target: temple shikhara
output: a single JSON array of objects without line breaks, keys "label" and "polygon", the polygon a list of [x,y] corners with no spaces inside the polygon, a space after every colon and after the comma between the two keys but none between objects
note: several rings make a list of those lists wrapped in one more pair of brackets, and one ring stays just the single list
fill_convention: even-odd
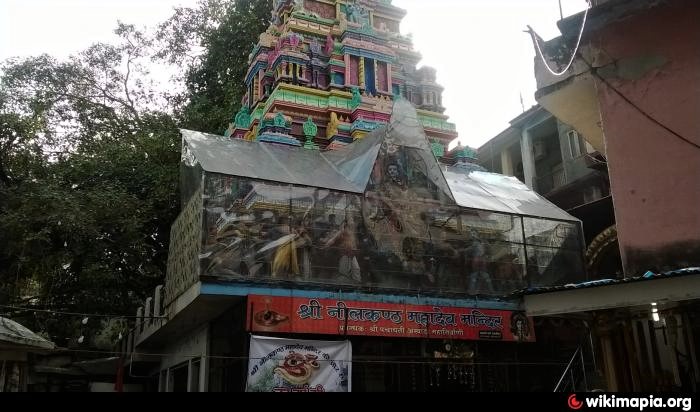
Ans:
[{"label": "temple shikhara", "polygon": [[584,278],[581,221],[544,199],[515,178],[487,172],[473,162],[475,153],[464,147],[446,154],[446,147],[458,135],[443,113],[441,91],[432,68],[415,69],[420,56],[398,29],[405,12],[387,1],[275,0],[271,24],[252,51],[242,105],[224,136],[183,129],[180,186],[182,211],[172,226],[166,279],[136,315],[145,319],[125,344],[131,350],[175,355],[137,363],[134,370],[157,374],[161,390],[187,390],[296,392],[397,390],[454,391],[499,390],[509,371],[479,367],[519,357],[523,342],[547,353],[548,342],[538,346],[534,321],[523,312],[514,292],[527,288],[574,283]]},{"label": "temple shikhara", "polygon": [[436,83],[436,71],[429,67],[415,68],[421,57],[413,48],[411,39],[399,33],[400,22],[407,12],[392,5],[390,0],[275,0],[270,27],[260,37],[249,58],[249,67],[245,83],[247,90],[240,110],[235,116],[225,135],[241,139],[315,148],[339,148],[386,124],[390,116],[393,102],[399,95],[414,104],[435,155],[443,156],[448,144],[457,137],[455,125],[447,121],[442,103],[442,87]]}]

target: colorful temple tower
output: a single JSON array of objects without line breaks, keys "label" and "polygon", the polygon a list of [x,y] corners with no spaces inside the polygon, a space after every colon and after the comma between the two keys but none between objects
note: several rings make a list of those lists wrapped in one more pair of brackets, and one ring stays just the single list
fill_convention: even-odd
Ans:
[{"label": "colorful temple tower", "polygon": [[242,106],[225,133],[228,137],[305,147],[310,149],[325,148],[332,149],[343,146],[386,124],[391,114],[392,100],[400,96],[413,103],[436,156],[443,157],[449,143],[457,137],[456,126],[447,121],[442,104],[442,87],[436,83],[436,71],[429,67],[415,68],[422,56],[413,50],[411,38],[399,34],[400,22],[407,12],[392,5],[390,0],[274,0],[271,25],[260,37],[249,58],[249,67],[245,81],[247,90],[242,100]]}]

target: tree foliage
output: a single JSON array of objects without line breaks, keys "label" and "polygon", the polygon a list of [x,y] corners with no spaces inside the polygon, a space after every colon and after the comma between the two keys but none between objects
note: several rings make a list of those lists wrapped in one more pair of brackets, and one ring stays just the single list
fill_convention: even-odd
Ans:
[{"label": "tree foliage", "polygon": [[[135,304],[163,278],[170,225],[177,211],[177,180],[179,153],[179,139],[175,121],[170,114],[158,108],[165,96],[148,85],[139,62],[147,46],[142,34],[129,25],[120,25],[116,31],[121,41],[118,45],[96,44],[65,62],[45,55],[7,62],[3,65],[0,85],[0,302],[44,309],[94,313],[131,313]],[[66,319],[47,316],[28,316],[28,323],[60,340],[71,334],[72,326]]]},{"label": "tree foliage", "polygon": [[161,25],[158,32],[158,38],[165,44],[160,56],[166,58],[171,62],[186,61],[190,62],[189,69],[184,73],[186,90],[183,96],[181,110],[179,114],[184,128],[219,134],[226,129],[233,115],[239,110],[241,100],[245,91],[245,78],[248,67],[248,58],[260,35],[268,27],[272,8],[272,0],[242,0],[234,1],[209,0],[201,3],[199,8],[188,12],[181,8],[176,10],[173,16]]},{"label": "tree foliage", "polygon": [[[58,311],[131,314],[165,277],[170,226],[179,212],[178,177],[180,142],[178,127],[221,133],[239,107],[250,51],[267,24],[272,1],[238,0],[202,0],[197,8],[179,8],[152,33],[141,32],[131,25],[120,23],[115,31],[117,40],[113,44],[99,43],[64,61],[45,55],[5,61],[0,68],[0,304]],[[43,331],[59,345],[69,344],[86,331],[79,319],[24,311],[1,309],[36,330]],[[170,64],[176,67],[181,91],[173,94],[172,89],[153,82],[148,69]],[[110,341],[105,333],[94,330],[100,341]]]}]

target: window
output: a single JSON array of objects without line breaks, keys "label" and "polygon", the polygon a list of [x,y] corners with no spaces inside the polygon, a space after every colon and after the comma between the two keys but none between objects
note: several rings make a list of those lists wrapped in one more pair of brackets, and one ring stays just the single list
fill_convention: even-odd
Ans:
[{"label": "window", "polygon": [[587,152],[586,143],[580,135],[574,130],[570,130],[567,134],[569,143],[570,151],[572,158],[576,158]]}]

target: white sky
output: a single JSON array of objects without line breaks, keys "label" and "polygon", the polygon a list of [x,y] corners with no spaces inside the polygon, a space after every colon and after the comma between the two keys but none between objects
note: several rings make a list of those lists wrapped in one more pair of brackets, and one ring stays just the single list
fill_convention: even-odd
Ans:
[{"label": "white sky", "polygon": [[[522,93],[525,109],[534,104],[535,83],[533,69],[534,52],[529,36],[523,31],[529,23],[545,40],[558,35],[555,23],[559,18],[559,0],[393,0],[394,4],[409,11],[402,25],[402,33],[413,33],[414,47],[424,55],[423,63],[437,68],[438,82],[445,86],[443,101],[451,121],[455,122],[462,142],[474,147],[478,147],[507,127],[508,121],[522,112],[520,97]],[[0,0],[0,61],[12,56],[26,56],[47,53],[60,57],[79,51],[94,42],[111,40],[117,20],[142,26],[153,26],[168,17],[173,7],[179,5],[194,5],[197,0]],[[565,17],[585,9],[586,0],[560,0]]]}]

